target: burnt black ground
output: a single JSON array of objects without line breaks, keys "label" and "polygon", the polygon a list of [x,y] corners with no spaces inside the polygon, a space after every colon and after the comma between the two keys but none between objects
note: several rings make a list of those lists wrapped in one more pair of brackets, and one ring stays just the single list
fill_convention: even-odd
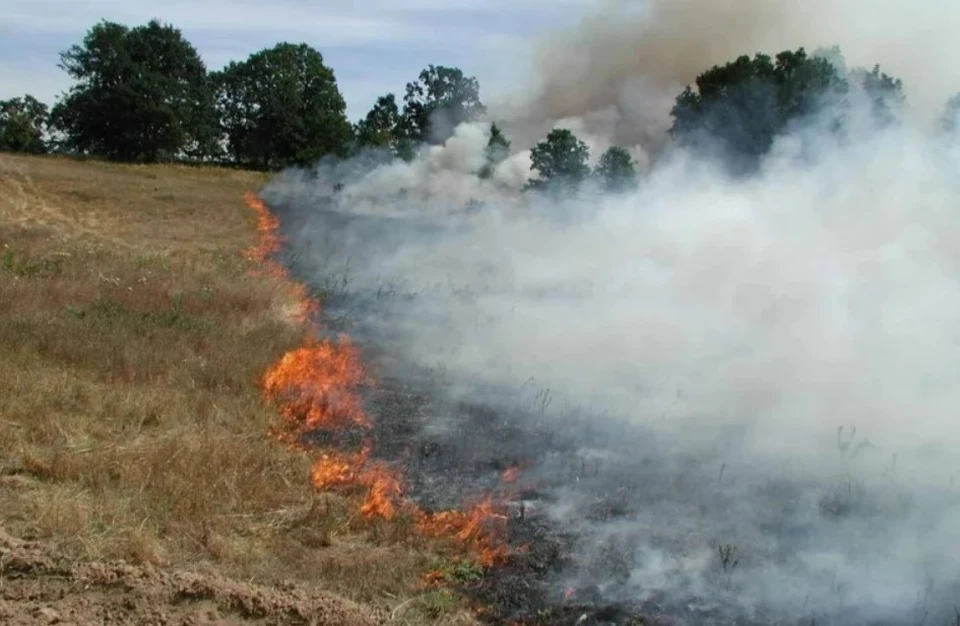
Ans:
[{"label": "burnt black ground", "polygon": [[[316,280],[308,268],[298,262],[298,255],[288,255],[285,261],[295,279],[305,282],[323,303],[325,331],[331,335],[347,334],[358,344],[377,386],[366,391],[368,410],[374,426],[368,434],[376,457],[399,467],[410,497],[426,510],[454,509],[499,491],[508,502],[507,541],[515,550],[505,564],[489,569],[480,582],[463,585],[461,591],[487,608],[483,618],[491,624],[562,625],[651,624],[649,609],[627,603],[606,601],[590,587],[576,590],[576,597],[566,597],[556,581],[564,572],[577,566],[574,556],[576,537],[550,522],[541,511],[556,487],[576,484],[598,474],[600,466],[577,453],[597,437],[575,419],[546,422],[518,409],[449,398],[444,389],[437,387],[432,372],[402,361],[383,347],[390,339],[375,340],[375,332],[363,327],[360,312],[376,306],[377,295],[351,293]],[[317,445],[333,445],[350,450],[359,449],[364,432],[312,433],[306,439]],[[603,494],[601,489],[589,514],[608,518],[630,513],[619,494]],[[521,470],[516,484],[504,484],[502,472],[521,465],[534,470]],[[402,370],[403,378],[390,374]]]},{"label": "burnt black ground", "polygon": [[[753,625],[908,624],[915,626],[951,623],[953,598],[960,598],[960,581],[937,588],[937,595],[883,618],[844,609],[839,603],[811,607],[801,599],[792,608],[773,613],[761,608],[764,603],[740,601],[752,591],[744,574],[761,575],[768,562],[788,571],[796,554],[819,549],[818,532],[858,515],[863,528],[889,526],[894,520],[864,499],[836,495],[835,486],[760,475],[737,465],[738,431],[714,432],[699,445],[685,443],[681,454],[656,432],[606,417],[601,421],[581,408],[561,408],[517,402],[517,389],[447,388],[443,373],[404,360],[401,342],[391,334],[390,305],[404,294],[364,291],[323,272],[324,246],[337,239],[349,220],[339,215],[273,203],[292,245],[282,260],[295,278],[309,285],[323,303],[325,333],[347,333],[363,352],[365,365],[377,383],[367,394],[375,456],[399,467],[411,498],[425,509],[446,509],[466,505],[495,490],[509,489],[508,541],[518,551],[503,565],[488,570],[481,581],[464,585],[462,591],[488,608],[484,618],[491,623],[554,626],[573,624]],[[676,592],[641,595],[630,574],[646,565],[636,547],[642,544],[670,554],[695,549],[714,551],[707,569],[707,591],[699,592],[697,581],[676,580]],[[707,538],[692,546],[675,544],[680,533],[662,533],[663,527],[692,525],[709,524]],[[361,433],[316,434],[317,442],[354,448],[360,445]],[[747,548],[732,567],[725,565],[719,550],[734,543]],[[841,598],[826,572],[809,593]],[[390,220],[377,219],[362,225],[351,236],[388,228]],[[761,560],[749,552],[758,532],[769,541]],[[504,485],[501,476],[505,469],[523,465],[516,485]],[[644,515],[663,516],[647,527]]]}]

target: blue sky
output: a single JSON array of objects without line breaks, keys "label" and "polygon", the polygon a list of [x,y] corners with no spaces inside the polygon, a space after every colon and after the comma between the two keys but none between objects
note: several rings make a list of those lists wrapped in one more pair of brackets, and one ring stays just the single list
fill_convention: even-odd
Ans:
[{"label": "blue sky", "polygon": [[336,74],[352,120],[364,115],[378,95],[391,91],[401,95],[406,82],[413,80],[427,63],[455,65],[479,79],[485,98],[507,88],[525,71],[529,41],[541,31],[577,21],[591,0],[367,0],[359,2],[343,0],[223,0],[146,2],[133,0],[0,0],[4,20],[0,27],[0,99],[29,93],[48,103],[71,85],[69,77],[57,67],[59,52],[80,41],[89,27],[102,18],[135,26],[155,17],[179,27],[196,48],[210,69],[218,69],[231,60],[241,60],[253,52],[281,41],[305,42],[320,50]]}]

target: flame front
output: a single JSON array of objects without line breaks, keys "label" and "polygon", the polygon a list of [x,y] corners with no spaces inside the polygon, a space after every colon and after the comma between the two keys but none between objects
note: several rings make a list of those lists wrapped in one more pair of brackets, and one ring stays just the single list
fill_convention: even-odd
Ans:
[{"label": "flame front", "polygon": [[331,341],[310,342],[302,347],[287,353],[264,374],[262,387],[268,399],[276,403],[289,428],[299,435],[320,428],[335,430],[352,425],[367,429],[370,425],[363,410],[356,390],[364,381],[364,374],[359,355],[348,339],[344,338],[338,344]]},{"label": "flame front", "polygon": [[487,568],[503,561],[509,552],[503,542],[507,517],[502,507],[494,503],[492,498],[487,498],[472,508],[464,511],[445,511],[429,514],[421,514],[418,525],[425,534],[436,536],[452,536],[477,554],[480,564]]},{"label": "flame front", "polygon": [[381,517],[387,519],[391,519],[395,516],[402,493],[401,480],[383,463],[372,463],[366,467],[360,476],[360,482],[367,487],[367,493],[360,513],[369,517]]},{"label": "flame front", "polygon": [[329,491],[346,488],[363,488],[366,492],[360,513],[366,517],[380,517],[391,520],[396,514],[402,493],[401,481],[384,464],[368,461],[369,449],[365,447],[362,452],[355,454],[344,454],[329,452],[322,454],[313,467],[311,473],[312,484],[318,491]]},{"label": "flame front", "polygon": [[[270,430],[271,436],[299,448],[301,436],[317,430],[340,431],[351,427],[368,432],[372,425],[363,409],[360,390],[368,383],[359,352],[346,336],[337,341],[313,339],[318,329],[311,324],[319,312],[319,304],[310,298],[305,285],[291,281],[284,267],[274,259],[285,241],[278,233],[280,221],[252,191],[244,196],[257,218],[259,244],[247,252],[249,256],[266,274],[279,278],[292,285],[292,295],[297,303],[297,319],[307,325],[308,337],[302,346],[287,353],[267,370],[260,381],[265,397],[277,406],[282,420],[281,427]],[[404,501],[402,480],[388,464],[370,458],[371,448],[369,440],[365,440],[362,449],[355,453],[327,449],[322,452],[312,466],[311,483],[319,491],[361,490],[364,494],[360,512],[364,517],[392,519],[401,509],[410,511],[424,536],[452,537],[474,554],[481,565],[488,567],[503,561],[509,553],[504,541],[506,514],[490,497],[465,511],[424,512],[408,501]],[[515,481],[518,468],[511,468],[502,475],[505,482]]]},{"label": "flame front", "polygon": [[252,191],[244,194],[244,198],[247,204],[255,213],[257,221],[256,226],[258,234],[258,244],[247,251],[247,257],[269,273],[283,277],[287,274],[280,265],[273,259],[273,255],[280,251],[283,241],[278,232],[280,224],[279,220]]},{"label": "flame front", "polygon": [[[281,249],[285,239],[279,234],[280,221],[258,197],[254,192],[248,192],[243,196],[247,204],[256,215],[256,229],[258,233],[258,243],[247,251],[247,258],[255,263],[259,271],[255,271],[256,274],[263,274],[279,279],[287,279],[288,275],[284,267],[273,258]],[[294,320],[301,323],[307,323],[320,312],[318,303],[309,296],[305,285],[291,281],[285,280],[284,284],[288,285],[296,305]]]}]

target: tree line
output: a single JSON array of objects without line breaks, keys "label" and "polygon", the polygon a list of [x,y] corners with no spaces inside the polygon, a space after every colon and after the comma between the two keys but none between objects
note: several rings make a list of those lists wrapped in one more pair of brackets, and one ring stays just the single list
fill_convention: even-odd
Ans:
[{"label": "tree line", "polygon": [[[477,80],[454,67],[430,65],[406,86],[401,98],[392,92],[379,97],[364,118],[352,125],[334,73],[319,51],[305,44],[280,43],[210,72],[195,48],[176,27],[154,20],[134,28],[104,20],[90,28],[81,42],[60,53],[60,66],[75,82],[51,108],[29,95],[0,102],[0,150],[33,153],[57,152],[129,162],[196,161],[267,170],[310,165],[325,157],[345,158],[368,151],[410,161],[421,146],[443,143],[460,123],[480,119],[486,112]],[[851,112],[857,98],[871,111],[870,123],[880,127],[897,123],[905,100],[901,81],[882,72],[879,68],[846,70],[838,47],[809,56],[802,48],[775,55],[744,56],[705,71],[676,98],[670,135],[675,145],[718,156],[734,171],[751,171],[779,136],[815,119],[825,131],[841,136],[852,126]],[[591,179],[608,191],[626,190],[637,183],[636,165],[627,150],[614,145],[601,156],[596,169],[590,170],[588,146],[567,129],[555,129],[531,151],[531,170],[539,175],[527,184],[527,189],[564,193]],[[510,142],[498,126],[492,124],[482,178],[491,176],[496,165],[509,155]],[[945,132],[955,132],[960,95],[947,102],[942,123]]]},{"label": "tree line", "polygon": [[59,67],[73,79],[74,84],[51,108],[29,95],[0,102],[0,150],[38,153],[55,152],[95,156],[123,162],[155,162],[177,160],[230,163],[243,167],[272,170],[309,165],[328,155],[346,157],[365,148],[387,149],[400,158],[413,159],[417,145],[443,142],[459,122],[476,119],[487,110],[479,98],[479,83],[456,68],[431,65],[408,85],[400,103],[392,92],[379,98],[363,120],[351,125],[334,71],[325,62],[321,52],[307,45],[284,42],[251,54],[245,61],[233,61],[219,71],[209,71],[196,49],[176,27],[154,20],[134,28],[104,20],[90,28],[81,42],[60,53]]}]

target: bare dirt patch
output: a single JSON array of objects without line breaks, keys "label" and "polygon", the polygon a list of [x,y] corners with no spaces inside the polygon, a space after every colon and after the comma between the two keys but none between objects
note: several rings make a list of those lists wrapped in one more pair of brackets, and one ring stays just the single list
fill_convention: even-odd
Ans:
[{"label": "bare dirt patch", "polygon": [[336,626],[374,626],[384,619],[354,603],[332,594],[290,585],[280,588],[237,582],[216,575],[163,570],[150,566],[136,566],[121,562],[69,564],[49,553],[49,548],[37,542],[20,541],[0,530],[0,621],[11,626],[42,624],[73,624],[80,626],[99,624],[222,626],[237,624]]}]

